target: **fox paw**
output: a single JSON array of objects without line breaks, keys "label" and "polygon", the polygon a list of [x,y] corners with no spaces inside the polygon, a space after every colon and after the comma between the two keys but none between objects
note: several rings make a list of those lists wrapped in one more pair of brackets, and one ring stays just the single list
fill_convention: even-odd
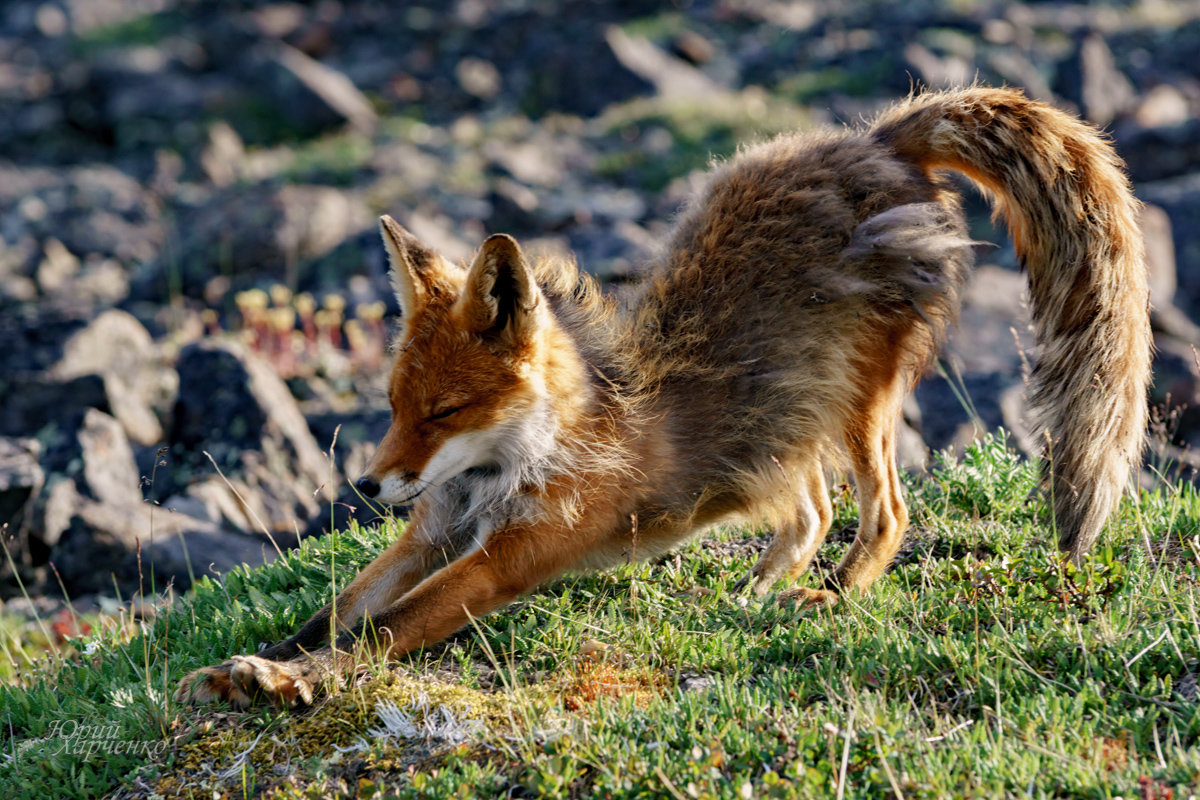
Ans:
[{"label": "fox paw", "polygon": [[798,587],[779,593],[777,600],[778,604],[782,606],[792,605],[798,609],[803,610],[811,608],[828,608],[837,604],[839,596],[836,592],[826,589],[815,589],[804,587]]},{"label": "fox paw", "polygon": [[735,583],[732,590],[732,594],[744,594],[748,588],[754,598],[761,599],[769,593],[778,576],[770,577],[758,574],[755,570],[752,570]]},{"label": "fox paw", "polygon": [[297,661],[278,662],[251,655],[237,656],[221,665],[199,669],[186,676],[180,683],[175,694],[176,701],[205,703],[223,700],[238,708],[244,708],[250,705],[255,697],[261,694],[284,706],[294,706],[298,700],[306,704],[312,703],[316,683],[311,665]]}]

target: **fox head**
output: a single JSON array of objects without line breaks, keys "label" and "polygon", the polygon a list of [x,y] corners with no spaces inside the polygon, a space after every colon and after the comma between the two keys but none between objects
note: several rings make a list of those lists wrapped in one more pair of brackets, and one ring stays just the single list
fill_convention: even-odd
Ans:
[{"label": "fox head", "polygon": [[543,348],[539,341],[546,323],[545,301],[518,244],[505,234],[487,238],[467,271],[448,262],[386,215],[379,221],[403,321],[389,387],[392,422],[356,488],[366,496],[387,503],[405,503],[471,469],[504,470],[516,450],[528,447],[529,428],[545,410],[545,384],[538,366]]}]

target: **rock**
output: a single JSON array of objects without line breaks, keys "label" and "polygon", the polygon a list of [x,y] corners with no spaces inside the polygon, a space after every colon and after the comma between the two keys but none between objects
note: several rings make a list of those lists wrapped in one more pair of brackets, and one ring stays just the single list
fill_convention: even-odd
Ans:
[{"label": "rock", "polygon": [[1164,83],[1154,87],[1141,98],[1134,113],[1134,118],[1139,125],[1145,128],[1152,128],[1179,125],[1188,121],[1192,115],[1188,99],[1178,88]]},{"label": "rock", "polygon": [[1044,443],[1030,423],[1032,419],[1026,396],[1026,388],[1024,384],[1013,384],[1003,391],[1000,398],[1000,407],[1003,424],[1012,435],[1011,441],[1026,457],[1041,454]]},{"label": "rock", "polygon": [[1151,402],[1176,406],[1181,404],[1194,405],[1200,398],[1200,366],[1197,362],[1197,345],[1166,335],[1157,335],[1155,339],[1155,349],[1153,363],[1154,382],[1151,388]]},{"label": "rock", "polygon": [[[318,502],[329,495],[328,488],[338,477],[320,450],[287,387],[265,362],[236,345],[209,341],[189,345],[181,351],[177,364],[180,382],[169,435],[168,472],[160,496],[179,494],[201,498],[217,517],[221,517],[245,530],[267,528],[272,531],[295,531],[318,511]],[[213,463],[225,477],[214,474]]]},{"label": "rock", "polygon": [[1200,344],[1200,329],[1174,302],[1177,286],[1177,271],[1172,230],[1169,216],[1159,207],[1145,203],[1141,209],[1140,224],[1146,247],[1146,263],[1148,272],[1151,304],[1151,322],[1154,330],[1188,342]]},{"label": "rock", "polygon": [[1161,207],[1169,218],[1173,234],[1173,241],[1176,259],[1178,287],[1174,301],[1193,316],[1200,314],[1200,171],[1179,178],[1142,184],[1137,187],[1137,194],[1143,200]]},{"label": "rock", "polygon": [[6,399],[0,406],[0,435],[26,435],[33,433],[50,438],[74,431],[88,410],[110,411],[108,394],[103,377],[96,375],[87,375],[62,381],[49,381],[44,378],[20,375],[7,378],[0,374],[0,395]]},{"label": "rock", "polygon": [[227,122],[219,121],[209,126],[209,143],[200,156],[201,166],[209,180],[218,187],[225,187],[234,183],[242,174],[246,155],[243,143],[236,131]]},{"label": "rock", "polygon": [[1151,304],[1155,307],[1173,305],[1177,286],[1176,263],[1170,218],[1162,208],[1151,204],[1144,204],[1140,210],[1139,223],[1145,242],[1146,256]]},{"label": "rock", "polygon": [[1018,380],[1023,372],[1022,355],[1027,360],[1032,359],[1033,337],[1029,329],[1030,317],[1026,303],[1027,289],[1025,277],[1017,272],[985,264],[974,269],[963,295],[963,305],[958,322],[951,332],[946,350],[955,358],[963,372],[974,373],[998,372],[1010,380]]},{"label": "rock", "polygon": [[695,31],[687,30],[681,32],[673,37],[670,44],[670,50],[672,54],[694,65],[701,65],[710,62],[717,54],[717,48],[711,41]]},{"label": "rock", "polygon": [[[11,271],[27,279],[34,279],[42,300],[67,309],[72,315],[84,317],[123,299],[127,290],[122,276],[112,271],[110,259],[122,264],[154,259],[166,237],[159,216],[158,200],[134,178],[112,167],[99,165],[60,168],[24,167],[1,163],[0,168],[0,272]],[[11,258],[19,259],[10,265],[2,265]],[[19,297],[29,292],[18,288]]]},{"label": "rock", "polygon": [[74,521],[83,505],[105,508],[110,515],[128,515],[142,505],[141,481],[131,447],[119,423],[112,417],[93,408],[84,412],[79,428],[63,435],[41,455],[40,464],[46,474],[45,489],[33,501],[27,557],[34,566],[44,566],[46,554],[51,554],[67,530],[78,523]]},{"label": "rock", "polygon": [[[38,461],[41,449],[38,440],[8,437],[0,437],[0,534],[21,569],[33,567],[37,556],[31,552],[29,530],[33,512],[33,500],[40,493],[46,477]],[[0,565],[0,579],[7,581],[10,576],[10,566],[5,559]]]},{"label": "rock", "polygon": [[1142,128],[1138,126],[1118,126],[1117,131],[1117,143],[1118,149],[1128,166],[1134,182],[1157,181],[1185,176],[1189,173],[1200,173],[1200,119],[1193,118],[1181,124],[1149,128]]},{"label": "rock", "polygon": [[80,260],[66,248],[60,241],[52,237],[47,240],[43,246],[44,257],[37,269],[37,280],[40,290],[44,293],[52,293],[59,290],[79,272]]},{"label": "rock", "polygon": [[929,456],[929,448],[920,434],[905,422],[901,422],[898,429],[898,435],[896,444],[898,465],[903,469],[916,472],[923,472],[928,468]]},{"label": "rock", "polygon": [[631,36],[617,26],[610,26],[605,33],[605,38],[619,62],[627,69],[655,86],[657,93],[662,97],[712,100],[726,90],[686,61],[670,54],[645,38]]},{"label": "rock", "polygon": [[713,676],[709,675],[683,674],[679,680],[679,687],[682,692],[687,693],[700,693],[708,691],[717,685],[717,681]]},{"label": "rock", "polygon": [[282,42],[273,42],[263,50],[260,57],[249,69],[249,77],[258,83],[262,100],[271,105],[286,118],[297,132],[315,133],[341,123],[347,123],[366,134],[372,132],[378,124],[378,117],[368,100],[346,75],[329,66]]},{"label": "rock", "polygon": [[459,61],[455,68],[455,75],[462,89],[468,93],[482,100],[492,100],[501,90],[502,86],[500,74],[494,65],[485,60],[471,57],[467,57]]},{"label": "rock", "polygon": [[[82,464],[76,482],[86,495],[104,504],[125,508],[136,506],[142,502],[141,482],[131,447],[118,420],[93,408],[84,414],[83,424],[77,434],[78,452]],[[74,471],[75,458],[67,464],[68,474]]]},{"label": "rock", "polygon": [[226,531],[212,524],[147,504],[139,504],[131,507],[100,503],[81,497],[70,498],[59,495],[65,510],[66,523],[56,546],[51,550],[50,559],[70,595],[96,592],[111,593],[115,581],[123,593],[162,591],[169,583],[182,590],[191,585],[191,577],[226,571],[242,563],[257,565],[273,558],[276,552],[264,539]]},{"label": "rock", "polygon": [[1080,42],[1077,56],[1081,81],[1078,94],[1084,112],[1088,119],[1100,126],[1106,126],[1118,117],[1128,112],[1135,105],[1136,93],[1128,78],[1116,66],[1113,55],[1104,39],[1098,35],[1089,35]]},{"label": "rock", "polygon": [[257,184],[251,187],[235,186],[214,193],[197,206],[176,208],[181,236],[175,248],[139,268],[134,276],[132,293],[137,299],[156,302],[180,292],[189,297],[202,297],[218,263],[233,288],[243,288],[270,280],[281,282],[306,281],[307,274],[296,275],[300,267],[329,253],[347,238],[375,225],[361,192],[316,185],[284,185]]},{"label": "rock", "polygon": [[174,392],[177,378],[169,367],[161,363],[161,357],[148,331],[131,315],[124,311],[110,310],[102,314],[64,343],[62,359],[50,369],[50,375],[57,380],[68,380],[89,374],[100,375],[104,382],[108,410],[118,419],[129,437],[138,444],[150,446],[162,442],[163,429],[153,409],[164,404]]},{"label": "rock", "polygon": [[955,370],[946,370],[951,379],[939,375],[929,376],[917,386],[914,395],[921,411],[922,436],[932,450],[941,450],[949,447],[959,449],[985,433],[1004,423],[1001,401],[1005,391],[1018,382],[994,373],[962,373]]},{"label": "rock", "polygon": [[[616,56],[609,40],[611,28],[586,15],[576,16],[555,11],[553,25],[547,27],[544,15],[531,11],[508,15],[500,28],[480,32],[478,38],[481,49],[492,63],[509,65],[502,73],[521,107],[533,117],[554,110],[586,117],[595,116],[609,106],[654,91],[657,83],[627,66]],[[685,61],[674,59],[678,63],[690,68]],[[563,40],[571,42],[569,47],[562,47]]]},{"label": "rock", "polygon": [[332,515],[326,507],[309,521],[304,537],[323,535],[333,529],[345,530],[352,520],[363,526],[372,524],[389,515],[407,519],[407,508],[384,506],[364,499],[353,487],[353,481],[363,474],[370,457],[390,425],[390,412],[384,409],[358,411],[352,414],[328,413],[309,417],[309,424],[320,443],[332,442],[336,430],[337,440],[335,453],[341,472],[346,476],[332,505]]},{"label": "rock", "polygon": [[154,409],[163,406],[174,391],[174,372],[163,364],[147,330],[127,312],[111,310],[87,323],[45,312],[36,315],[14,314],[0,320],[0,333],[10,345],[0,353],[0,392],[7,400],[0,408],[0,434],[23,435],[53,426],[66,433],[74,431],[88,407],[116,415],[132,440],[146,446],[161,441],[162,429]]},{"label": "rock", "polygon": [[962,57],[954,54],[939,56],[917,42],[911,42],[904,48],[904,56],[907,61],[919,74],[926,85],[939,88],[944,88],[967,85],[971,82],[972,65]]}]

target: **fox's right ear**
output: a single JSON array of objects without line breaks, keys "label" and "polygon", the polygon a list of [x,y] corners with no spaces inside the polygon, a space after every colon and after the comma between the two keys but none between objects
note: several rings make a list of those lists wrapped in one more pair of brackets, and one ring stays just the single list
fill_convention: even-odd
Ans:
[{"label": "fox's right ear", "polygon": [[379,220],[381,233],[390,264],[390,278],[404,318],[411,319],[416,312],[425,305],[433,285],[434,274],[440,261],[439,254],[407,231],[386,213]]}]

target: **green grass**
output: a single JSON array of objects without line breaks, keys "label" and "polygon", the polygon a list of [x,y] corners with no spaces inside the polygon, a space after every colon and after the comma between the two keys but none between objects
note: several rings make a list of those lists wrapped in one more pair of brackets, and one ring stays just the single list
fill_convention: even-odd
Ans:
[{"label": "green grass", "polygon": [[728,157],[741,145],[767,139],[776,134],[811,127],[813,119],[807,110],[784,99],[769,96],[757,88],[703,100],[689,99],[640,98],[609,108],[597,122],[596,146],[602,151],[595,170],[599,175],[652,192],[660,192],[674,179],[708,166],[712,160]]},{"label": "green grass", "polygon": [[[355,530],[314,542],[262,569],[234,571],[221,585],[205,581],[139,636],[123,644],[105,643],[84,661],[26,676],[22,687],[0,687],[7,761],[0,778],[13,796],[99,796],[121,781],[140,797],[156,786],[163,794],[294,797],[708,797],[1168,797],[1186,797],[1200,788],[1197,694],[1200,674],[1200,497],[1191,486],[1165,487],[1123,501],[1093,559],[1076,571],[1057,560],[1043,500],[1030,499],[1037,468],[1006,451],[1002,437],[991,437],[958,460],[942,459],[930,477],[909,480],[913,531],[894,568],[867,594],[847,597],[832,611],[800,612],[768,600],[745,603],[731,589],[755,559],[755,531],[725,530],[660,561],[558,580],[437,647],[405,659],[314,710],[229,712],[178,707],[166,697],[182,673],[289,633],[328,596],[331,560],[342,577],[371,558],[396,531]],[[152,757],[57,753],[45,737],[56,719],[115,726],[121,740],[165,743]],[[385,697],[419,721],[437,720],[441,706],[474,723],[467,741],[378,739],[367,734]],[[845,492],[837,491],[833,531],[818,566],[827,566],[848,544],[857,510]],[[196,765],[212,759],[212,774]]]},{"label": "green grass", "polygon": [[186,27],[184,15],[171,11],[166,12],[139,14],[120,21],[87,30],[71,42],[78,56],[91,56],[109,49],[142,45],[156,45],[168,36],[178,33]]}]

